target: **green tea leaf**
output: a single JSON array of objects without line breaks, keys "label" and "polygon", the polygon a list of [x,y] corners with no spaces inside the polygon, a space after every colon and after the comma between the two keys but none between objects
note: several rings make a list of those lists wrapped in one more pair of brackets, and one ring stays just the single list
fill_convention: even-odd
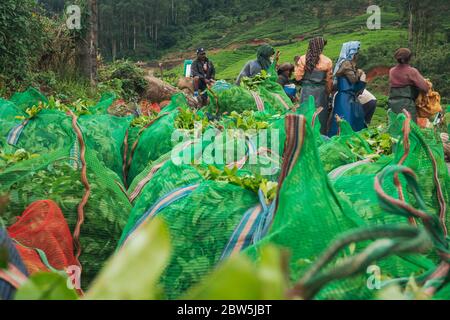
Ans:
[{"label": "green tea leaf", "polygon": [[19,288],[15,296],[15,300],[77,300],[78,298],[76,292],[68,287],[68,278],[57,273],[38,273],[31,276],[26,283]]}]

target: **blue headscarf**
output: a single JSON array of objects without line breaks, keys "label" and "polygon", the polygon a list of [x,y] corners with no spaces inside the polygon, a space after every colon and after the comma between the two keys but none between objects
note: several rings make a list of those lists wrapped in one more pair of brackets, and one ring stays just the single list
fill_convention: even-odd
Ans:
[{"label": "blue headscarf", "polygon": [[334,76],[337,73],[341,66],[344,61],[351,61],[354,57],[359,51],[360,50],[361,42],[359,41],[352,41],[350,42],[344,43],[338,60],[335,67],[334,72]]}]

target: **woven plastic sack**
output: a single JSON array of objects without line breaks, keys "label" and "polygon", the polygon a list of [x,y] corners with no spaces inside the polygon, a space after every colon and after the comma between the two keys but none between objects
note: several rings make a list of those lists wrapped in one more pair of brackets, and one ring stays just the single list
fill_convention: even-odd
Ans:
[{"label": "woven plastic sack", "polygon": [[15,241],[17,250],[18,250],[27,268],[29,274],[33,274],[37,272],[63,271],[72,266],[80,266],[74,256],[72,236],[66,221],[58,205],[52,201],[48,200],[38,201],[30,205],[16,223],[7,229],[10,236]]},{"label": "woven plastic sack", "polygon": [[106,93],[104,94],[103,94],[99,101],[96,105],[89,108],[90,113],[94,115],[99,115],[106,114],[108,113],[108,109],[114,102],[117,98],[115,94],[113,93]]},{"label": "woven plastic sack", "polygon": [[0,300],[12,300],[17,289],[26,279],[28,275],[25,266],[22,261],[20,256],[16,249],[14,244],[8,235],[5,229],[0,228],[0,250],[7,252],[8,261],[1,261],[7,263],[8,265],[7,269],[0,268]]},{"label": "woven plastic sack", "polygon": [[7,169],[0,174],[0,193],[9,193],[10,202],[5,211],[5,216],[10,226],[14,223],[14,217],[18,216],[32,203],[39,200],[53,200],[62,210],[71,231],[75,243],[79,242],[80,246],[75,246],[75,254],[77,255],[77,248],[81,248],[79,260],[82,266],[82,288],[87,288],[89,284],[115,249],[127,220],[131,207],[119,177],[101,164],[95,151],[86,149],[86,175],[90,190],[86,204],[83,209],[83,221],[78,232],[76,227],[81,218],[79,208],[86,193],[86,187],[82,178],[82,162],[72,148],[66,148],[59,151],[43,155],[38,158],[19,163]]}]

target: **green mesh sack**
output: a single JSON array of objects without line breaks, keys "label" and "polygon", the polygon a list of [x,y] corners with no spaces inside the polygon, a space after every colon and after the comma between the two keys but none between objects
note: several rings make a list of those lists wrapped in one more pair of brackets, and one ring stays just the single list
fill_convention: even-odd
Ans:
[{"label": "green mesh sack", "polygon": [[234,111],[241,113],[246,110],[264,110],[264,103],[259,96],[255,93],[252,94],[251,92],[239,86],[234,85],[230,88],[216,93],[209,89],[210,102],[209,106],[205,110],[211,113],[216,114],[230,113]]},{"label": "green mesh sack", "polygon": [[346,121],[342,120],[339,123],[340,132],[338,136],[333,137],[330,141],[325,142],[319,146],[319,155],[325,170],[328,173],[339,167],[362,160],[359,154],[374,154],[370,147],[359,134],[354,132]]},{"label": "green mesh sack", "polygon": [[109,115],[85,115],[78,118],[78,123],[86,139],[86,142],[89,148],[96,150],[100,159],[106,167],[112,170],[121,177],[123,172],[123,146],[126,134],[131,122],[131,117],[122,118]]},{"label": "green mesh sack", "polygon": [[34,117],[30,119],[6,123],[2,121],[2,126],[0,130],[1,136],[0,143],[4,148],[8,145],[16,149],[24,149],[29,152],[39,154],[54,151],[71,144],[73,137],[71,126],[71,119],[65,114],[59,111],[53,110],[42,110]]},{"label": "green mesh sack", "polygon": [[[286,119],[287,142],[282,174],[280,178],[280,186],[277,202],[277,209],[268,235],[245,252],[256,259],[260,246],[270,243],[289,249],[291,255],[290,266],[291,277],[295,282],[302,276],[310,264],[341,234],[357,227],[366,225],[365,220],[358,216],[349,202],[339,196],[334,190],[323,169],[320,164],[313,131],[304,117],[289,115]],[[373,299],[373,292],[366,288],[367,277],[362,276],[354,278],[337,281],[322,289],[316,299]],[[395,256],[384,261],[380,265],[386,273],[396,278],[400,275],[408,277],[413,272],[419,273],[433,265],[430,261],[417,255],[408,259]],[[355,248],[357,252],[364,248],[364,244]],[[338,257],[351,254],[348,250]]]},{"label": "green mesh sack", "polygon": [[[214,267],[220,260],[227,245],[235,230],[248,210],[258,205],[258,196],[252,192],[225,182],[205,181],[200,183],[188,185],[174,190],[161,198],[154,204],[148,208],[145,214],[134,227],[133,232],[150,219],[156,216],[161,217],[169,227],[172,246],[172,255],[171,260],[163,275],[161,282],[169,299],[177,298],[188,289],[203,279]],[[127,239],[133,236],[132,232]]]},{"label": "green mesh sack", "polygon": [[181,187],[202,182],[203,178],[194,167],[187,165],[176,165],[170,160],[156,164],[149,170],[145,171],[146,175],[139,175],[135,180],[129,190],[129,197],[133,202],[133,208],[131,212],[119,243],[119,248],[124,240],[128,237],[130,232],[150,207],[152,207],[158,200],[172,191]]},{"label": "green mesh sack", "polygon": [[16,122],[17,118],[15,117],[19,117],[27,115],[23,112],[23,111],[12,102],[4,99],[0,98],[0,120],[2,124],[1,128],[2,126],[3,128],[4,123],[9,122]]},{"label": "green mesh sack", "polygon": [[[396,122],[392,126],[396,132],[396,138],[400,143],[395,146],[396,151],[391,157],[383,157],[375,163],[360,162],[339,168],[330,174],[336,189],[342,196],[347,197],[353,204],[356,212],[370,224],[381,225],[388,223],[398,223],[408,221],[404,218],[388,214],[380,208],[374,186],[375,177],[387,166],[399,164],[409,167],[417,174],[419,182],[428,211],[445,217],[448,210],[447,206],[449,199],[448,191],[449,187],[449,178],[443,158],[442,146],[431,136],[426,140],[418,127],[413,122],[406,122],[405,115],[399,115]],[[389,193],[399,197],[401,192],[405,202],[415,205],[414,199],[404,180],[400,179],[400,187],[396,186],[393,181],[384,186]],[[450,226],[448,219],[445,223]],[[408,133],[405,137],[403,132]]]},{"label": "green mesh sack", "polygon": [[23,111],[27,110],[26,109],[39,104],[40,103],[48,103],[48,99],[41,93],[36,89],[34,88],[30,88],[26,91],[21,93],[17,93],[12,96],[10,100],[13,103],[19,108]]},{"label": "green mesh sack", "polygon": [[114,251],[120,238],[122,231],[125,226],[131,206],[126,195],[122,190],[119,177],[113,172],[102,165],[93,150],[86,150],[86,157],[87,179],[90,189],[89,196],[83,210],[84,221],[81,225],[78,233],[76,226],[79,219],[78,209],[86,191],[82,178],[82,164],[80,156],[80,147],[76,144],[72,147],[65,147],[58,151],[44,154],[37,158],[21,162],[12,167],[8,168],[0,174],[0,194],[8,193],[10,200],[3,217],[5,224],[10,226],[14,221],[14,217],[19,216],[32,203],[39,200],[54,200],[62,210],[72,233],[75,243],[79,240],[80,246],[74,246],[80,249],[81,255],[79,259],[83,268],[82,277],[82,288],[86,289],[91,281],[102,267],[104,263]]},{"label": "green mesh sack", "polygon": [[115,94],[111,92],[112,93],[107,93],[103,94],[100,100],[96,105],[89,108],[90,113],[96,115],[108,114],[108,109],[114,102],[117,98]]},{"label": "green mesh sack", "polygon": [[129,150],[126,155],[127,161],[127,167],[126,171],[127,179],[127,183],[131,184],[134,178],[142,172],[146,168],[149,163],[156,160],[163,155],[172,150],[173,146],[172,135],[175,130],[175,121],[179,115],[178,108],[186,109],[189,108],[185,97],[181,94],[173,96],[171,104],[166,111],[166,108],[161,112],[159,116],[146,127],[141,130],[132,146],[129,145]]}]

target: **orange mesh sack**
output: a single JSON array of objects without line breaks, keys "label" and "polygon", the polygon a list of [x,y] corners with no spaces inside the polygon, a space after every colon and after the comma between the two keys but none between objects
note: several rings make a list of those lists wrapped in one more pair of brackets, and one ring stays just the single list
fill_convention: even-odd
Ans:
[{"label": "orange mesh sack", "polygon": [[41,271],[47,271],[64,270],[70,266],[80,266],[74,256],[72,236],[66,221],[61,210],[56,203],[50,200],[36,201],[26,209],[23,214],[16,223],[7,229],[10,236],[16,243],[16,247],[20,254],[29,273],[31,274]]}]

